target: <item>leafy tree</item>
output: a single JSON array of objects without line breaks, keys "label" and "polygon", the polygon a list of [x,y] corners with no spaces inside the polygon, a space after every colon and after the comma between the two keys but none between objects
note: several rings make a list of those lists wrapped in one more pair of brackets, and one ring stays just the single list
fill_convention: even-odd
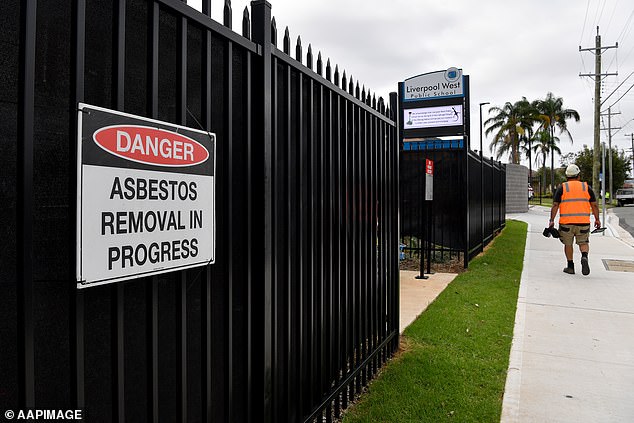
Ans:
[{"label": "leafy tree", "polygon": [[[612,154],[612,165],[613,186],[614,190],[620,189],[627,178],[631,168],[631,162],[629,158],[623,150],[619,151],[614,148],[609,152],[606,151],[606,157],[605,162],[607,167],[609,162],[609,158],[608,154]],[[561,163],[564,167],[571,163],[575,163],[581,170],[580,179],[591,183],[593,174],[593,150],[584,145],[582,151],[575,153],[570,153],[562,157]],[[606,187],[609,187],[609,170],[607,171],[602,171],[606,179]],[[598,195],[602,187],[593,188]]]},{"label": "leafy tree", "polygon": [[[567,124],[569,120],[573,119],[577,122],[581,119],[577,111],[573,109],[565,109],[563,106],[563,98],[554,96],[552,92],[548,92],[544,100],[536,100],[533,104],[535,108],[539,111],[539,117],[542,122],[542,128],[547,130],[550,136],[551,143],[555,145],[555,129],[558,129],[560,134],[566,134],[572,143],[573,139],[567,128]],[[552,171],[554,168],[554,155],[556,151],[554,148],[551,148],[551,186],[554,186],[554,174]]]}]

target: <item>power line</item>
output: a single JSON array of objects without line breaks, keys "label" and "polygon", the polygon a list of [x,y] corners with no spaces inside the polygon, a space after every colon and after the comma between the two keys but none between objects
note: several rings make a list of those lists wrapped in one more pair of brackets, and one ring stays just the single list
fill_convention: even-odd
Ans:
[{"label": "power line", "polygon": [[628,18],[621,32],[617,38],[617,41],[621,41],[626,34],[626,30],[629,28],[632,21],[632,19],[634,16],[634,9],[633,9]]},{"label": "power line", "polygon": [[[600,104],[603,105],[607,99],[611,97],[627,80],[628,79],[634,74],[634,72],[631,72],[609,95],[605,98],[604,99]],[[611,105],[614,106],[614,104]]]},{"label": "power line", "polygon": [[584,21],[581,33],[579,44],[581,44],[583,39],[583,35],[584,33],[587,20],[588,13],[590,2],[590,0],[588,0],[587,3],[586,10],[585,14]]},{"label": "power line", "polygon": [[593,21],[593,28],[595,25],[596,27],[598,23],[597,19],[599,12],[600,1],[597,2],[597,7],[595,11],[595,15]]},{"label": "power line", "polygon": [[619,101],[633,88],[634,88],[634,82],[621,97],[614,102],[610,107],[614,106]]},{"label": "power line", "polygon": [[606,33],[609,29],[615,13],[618,5],[618,1],[617,1],[614,6],[612,13],[608,22],[607,28],[606,31]]}]

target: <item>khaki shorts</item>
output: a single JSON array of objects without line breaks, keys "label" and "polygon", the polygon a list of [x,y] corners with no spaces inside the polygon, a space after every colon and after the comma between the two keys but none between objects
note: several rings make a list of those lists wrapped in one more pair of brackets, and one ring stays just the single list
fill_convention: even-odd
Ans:
[{"label": "khaki shorts", "polygon": [[559,228],[560,240],[564,245],[573,245],[573,240],[576,239],[576,244],[580,245],[583,244],[588,244],[589,242],[590,225],[581,226],[573,225],[564,225],[560,224]]}]

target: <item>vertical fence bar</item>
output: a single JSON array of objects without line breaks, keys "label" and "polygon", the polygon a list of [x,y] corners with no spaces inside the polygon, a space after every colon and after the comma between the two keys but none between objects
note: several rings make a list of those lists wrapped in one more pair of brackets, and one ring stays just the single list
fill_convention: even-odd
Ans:
[{"label": "vertical fence bar", "polygon": [[[370,284],[370,320],[371,350],[374,352],[379,344],[378,324],[377,320],[379,313],[377,309],[377,301],[378,297],[377,286],[377,254],[376,231],[376,171],[377,167],[376,158],[376,133],[374,129],[375,118],[369,112],[368,114],[369,146],[368,144],[370,161],[369,164],[369,188],[370,196],[368,204],[370,237],[370,261],[371,265],[369,278]],[[378,369],[377,363],[378,355],[375,355],[372,363],[371,374],[373,378]]]},{"label": "vertical fence bar", "polygon": [[315,279],[318,291],[318,312],[317,319],[319,340],[316,344],[317,359],[315,359],[317,380],[317,395],[321,398],[326,391],[327,369],[325,359],[325,348],[327,344],[325,317],[326,301],[326,295],[325,290],[328,283],[327,276],[325,272],[324,247],[327,239],[324,226],[325,218],[324,192],[325,182],[325,163],[324,156],[325,152],[324,119],[324,89],[323,84],[317,82],[317,120],[318,136],[316,142],[316,150],[317,156],[314,162],[317,170],[316,191],[313,195],[317,196],[315,209],[316,213],[316,275]]},{"label": "vertical fence bar", "polygon": [[[152,276],[147,287],[147,343],[147,354],[148,368],[147,372],[148,398],[148,421],[159,423],[159,390],[158,349],[158,276]],[[159,5],[157,1],[153,0],[148,3],[148,53],[147,64],[148,79],[147,100],[148,114],[151,118],[158,119],[158,100],[159,48]]]},{"label": "vertical fence bar", "polygon": [[[354,116],[353,121],[354,126],[352,139],[354,155],[353,192],[353,201],[354,249],[354,265],[355,277],[354,281],[355,297],[355,310],[354,314],[355,322],[355,369],[361,365],[363,356],[363,325],[362,304],[363,300],[362,293],[362,225],[361,194],[362,172],[361,131],[361,112],[359,107],[353,102],[351,102]],[[355,395],[360,394],[362,383],[362,372],[355,377],[356,390],[355,388]],[[350,79],[350,92],[353,92],[352,76]]]},{"label": "vertical fence bar", "polygon": [[[342,256],[342,244],[343,240],[342,233],[344,228],[342,214],[343,204],[341,200],[342,190],[342,166],[341,151],[342,153],[341,126],[341,100],[340,96],[331,91],[331,96],[335,96],[334,103],[336,108],[331,113],[331,120],[335,120],[334,131],[334,140],[333,145],[335,149],[335,155],[334,169],[335,169],[333,194],[334,194],[335,226],[335,246],[334,255],[335,259],[336,285],[336,301],[335,308],[336,312],[335,325],[336,330],[335,347],[335,385],[338,385],[342,378],[342,374],[344,365],[342,358],[343,345],[342,338],[343,334],[342,301],[342,280],[345,282],[343,275],[342,268],[343,263]],[[340,417],[341,403],[341,395],[338,395],[335,401],[335,408],[334,413],[336,417]]]},{"label": "vertical fence bar", "polygon": [[389,250],[391,266],[391,283],[393,294],[393,308],[392,312],[393,316],[393,346],[390,352],[393,353],[397,351],[399,343],[399,279],[398,256],[398,215],[399,189],[398,179],[399,171],[399,160],[398,153],[399,149],[398,142],[395,138],[395,128],[386,125],[387,131],[387,138],[390,143],[391,157],[391,190],[392,196],[390,212],[391,234],[390,250]]},{"label": "vertical fence bar", "polygon": [[[71,199],[71,207],[70,214],[72,218],[71,227],[71,256],[75,258],[75,251],[77,247],[77,234],[75,223],[77,219],[76,189],[77,185],[77,150],[79,141],[75,136],[78,126],[78,118],[77,109],[78,103],[84,100],[85,33],[85,19],[86,7],[85,0],[74,0],[72,8],[72,19],[71,52],[72,64],[70,77],[71,85],[69,139],[69,149],[71,160],[69,160],[69,199]],[[78,409],[85,409],[84,362],[84,291],[77,289],[74,281],[69,285],[70,293],[71,314],[70,325],[71,343],[72,405]]]},{"label": "vertical fence bar", "polygon": [[[347,373],[351,373],[354,369],[356,364],[355,358],[356,338],[355,320],[356,316],[355,263],[354,208],[354,162],[355,158],[354,153],[354,107],[351,101],[344,97],[346,108],[346,189],[345,193],[346,197],[346,216],[347,250],[348,250],[346,263],[347,271],[347,334],[348,338],[347,361]],[[355,385],[354,380],[350,380],[348,387],[348,398],[349,402],[353,402],[355,394]],[[343,90],[347,90],[347,82],[345,76],[342,79]]]},{"label": "vertical fence bar", "polygon": [[[351,116],[349,104],[345,97],[339,95],[342,104],[343,118],[343,123],[341,131],[343,137],[341,145],[344,149],[342,160],[343,165],[342,174],[344,185],[342,196],[343,221],[344,223],[342,229],[344,237],[344,255],[342,263],[342,273],[344,277],[344,310],[345,321],[343,327],[345,328],[344,333],[345,344],[344,353],[342,357],[343,372],[344,378],[349,373],[353,365],[352,360],[353,353],[352,310],[352,297],[351,293],[352,269],[351,261],[352,257],[351,251],[352,245],[351,229],[350,202],[349,193],[352,185],[350,181],[350,162],[351,158],[350,145],[350,120]],[[351,400],[351,386],[349,385],[343,390],[343,408],[347,408],[348,404]]]},{"label": "vertical fence bar", "polygon": [[[275,373],[273,378],[272,397],[274,406],[272,412],[272,420],[279,420],[283,414],[280,414],[282,408],[279,403],[281,396],[281,386],[284,382],[279,376],[279,367],[283,360],[278,356],[283,349],[280,345],[281,341],[281,332],[279,328],[282,316],[280,311],[285,309],[279,306],[281,299],[279,288],[283,286],[283,284],[278,283],[280,266],[275,258],[283,255],[279,253],[280,249],[280,234],[277,233],[278,218],[278,210],[282,201],[276,200],[279,193],[274,182],[280,179],[281,169],[277,166],[279,150],[279,132],[277,123],[277,119],[280,108],[276,91],[278,86],[277,75],[277,71],[273,65],[271,71],[270,89],[272,106],[271,115],[271,134],[273,169],[272,173],[273,181],[272,197],[269,199],[272,203],[272,223],[273,227],[272,252],[274,259],[272,266],[273,277],[272,296],[272,367]],[[276,60],[272,58],[273,63]]]},{"label": "vertical fence bar", "polygon": [[396,157],[392,141],[391,132],[389,126],[384,122],[382,122],[382,139],[385,145],[386,157],[386,163],[385,167],[386,171],[386,220],[386,284],[390,301],[388,307],[388,312],[391,317],[389,336],[398,337],[398,311],[395,306],[398,299],[398,292],[396,289],[394,266],[393,258],[395,253],[393,240],[395,233],[393,223],[393,214],[396,209],[394,202],[394,195],[396,190],[394,185],[397,180],[394,176]]},{"label": "vertical fence bar", "polygon": [[[361,141],[360,145],[361,155],[361,180],[360,187],[361,191],[360,200],[360,212],[362,232],[362,250],[361,264],[362,268],[361,277],[362,311],[361,316],[362,332],[362,354],[361,356],[364,361],[368,356],[369,350],[369,317],[368,313],[369,299],[368,281],[370,272],[369,271],[370,262],[368,247],[369,249],[368,200],[368,174],[369,160],[367,144],[368,137],[367,124],[367,111],[360,107],[360,130]],[[362,384],[365,386],[369,378],[368,370],[368,366],[365,364],[362,374]]]},{"label": "vertical fence bar", "polygon": [[[297,411],[294,405],[292,395],[294,394],[292,387],[295,379],[296,369],[292,364],[294,351],[293,344],[295,340],[293,334],[294,307],[293,288],[295,282],[292,270],[294,266],[295,254],[294,244],[293,211],[293,198],[297,199],[294,187],[295,177],[292,163],[296,162],[294,155],[292,127],[293,120],[292,113],[292,91],[291,68],[287,66],[284,73],[284,95],[285,109],[278,106],[273,110],[285,110],[284,120],[286,124],[283,130],[286,154],[285,159],[288,171],[285,176],[286,188],[288,197],[285,202],[286,228],[285,233],[286,241],[286,278],[285,282],[286,295],[284,306],[286,310],[285,341],[285,355],[287,359],[285,365],[287,370],[285,384],[286,394],[284,399],[286,407],[286,419],[290,421]],[[273,74],[272,83],[277,84],[277,66],[273,66]],[[272,89],[273,95],[276,98],[278,90],[276,84]],[[277,135],[277,117],[272,121]],[[278,139],[276,134],[273,139]],[[277,64],[277,58],[273,62]]]},{"label": "vertical fence bar", "polygon": [[[296,300],[298,304],[298,361],[299,380],[304,380],[307,370],[307,362],[305,354],[307,350],[306,336],[307,332],[305,325],[307,320],[305,316],[305,302],[306,292],[305,285],[308,280],[308,268],[306,259],[307,243],[307,220],[306,222],[308,190],[306,165],[307,161],[307,139],[303,136],[304,130],[304,94],[302,73],[297,76],[297,119],[297,129],[296,138],[299,142],[298,152],[299,174],[300,193],[298,197],[299,205],[298,229],[299,266],[298,273],[299,277],[298,290]],[[306,399],[304,386],[301,382],[298,387],[297,400],[299,413],[303,414],[305,408],[304,403]],[[290,66],[287,77],[290,84]]]},{"label": "vertical fence bar", "polygon": [[18,362],[19,404],[21,408],[35,408],[35,363],[34,340],[33,293],[33,216],[34,212],[33,195],[33,174],[35,94],[36,18],[37,0],[22,0],[21,5],[20,45],[18,111],[18,163],[17,176],[18,180],[17,217],[17,247],[18,253],[17,262],[18,266],[16,279],[18,300]]},{"label": "vertical fence bar", "polygon": [[[326,191],[328,194],[326,208],[328,241],[326,254],[328,263],[327,276],[329,289],[328,298],[328,313],[327,317],[328,325],[328,347],[327,376],[325,389],[328,393],[336,379],[335,374],[335,338],[336,320],[337,316],[335,310],[336,295],[335,290],[337,279],[335,275],[334,258],[335,244],[334,240],[335,234],[335,227],[334,223],[335,211],[335,188],[334,177],[335,179],[334,148],[334,142],[332,112],[333,103],[332,98],[332,90],[326,89],[326,107],[325,118],[327,146],[327,156],[325,161],[327,164],[327,178]],[[327,422],[330,422],[334,409],[332,401],[327,408]],[[318,63],[318,68],[321,61],[321,56],[319,56]]]},{"label": "vertical fence bar", "polygon": [[[125,387],[124,368],[124,286],[121,282],[111,286],[111,309],[112,319],[111,333],[112,381],[112,413],[114,422],[125,422],[125,396],[124,391]],[[112,69],[113,73],[112,82],[112,105],[115,110],[124,111],[125,53],[125,42],[126,0],[115,0],[113,4],[113,46]]]},{"label": "vertical fence bar", "polygon": [[[246,73],[245,77],[246,97],[243,106],[247,124],[245,130],[245,135],[247,146],[247,166],[246,170],[247,176],[247,210],[246,214],[247,220],[247,245],[253,245],[253,201],[252,197],[253,193],[252,182],[254,159],[253,144],[252,113],[252,53],[247,51],[246,56]],[[253,274],[253,253],[252,249],[248,248],[246,253],[247,269],[247,310],[248,314],[247,323],[247,358],[247,396],[246,400],[247,410],[247,421],[253,421],[255,418],[253,411],[252,389],[253,375],[253,344],[252,303],[253,299],[252,294]]]},{"label": "vertical fence bar", "polygon": [[262,295],[260,301],[261,306],[257,332],[261,333],[261,349],[251,357],[255,360],[259,359],[263,370],[260,376],[258,390],[254,393],[260,397],[255,403],[261,403],[261,413],[255,413],[265,422],[272,422],[272,328],[272,266],[273,262],[272,251],[272,206],[270,201],[272,193],[272,153],[271,88],[271,5],[264,0],[258,0],[251,3],[253,17],[252,40],[261,45],[262,55],[260,60],[261,68],[255,74],[253,93],[256,100],[253,105],[253,109],[259,112],[253,116],[254,127],[261,135],[261,144],[255,147],[254,156],[262,159],[253,175],[253,179],[259,189],[254,189],[254,203],[259,205],[261,212],[253,214],[254,222],[253,229],[259,228],[260,232],[256,236],[252,245],[254,257],[259,256],[258,263],[261,267],[261,279],[259,291]]},{"label": "vertical fence bar", "polygon": [[233,319],[234,263],[234,246],[235,240],[231,233],[234,227],[233,200],[233,183],[234,161],[233,114],[234,97],[233,92],[233,59],[234,51],[232,42],[227,40],[224,60],[225,72],[224,90],[225,104],[225,118],[227,144],[225,150],[227,154],[226,159],[226,178],[227,194],[226,213],[227,219],[226,224],[229,231],[227,242],[227,266],[228,272],[226,280],[227,285],[227,325],[226,329],[227,339],[227,361],[226,365],[227,371],[226,387],[228,395],[227,414],[228,421],[233,421],[235,403],[233,393],[233,373],[234,365],[233,348],[234,324]]},{"label": "vertical fence bar", "polygon": [[[202,414],[204,421],[212,421],[214,417],[212,405],[212,316],[212,297],[213,275],[212,266],[208,265],[205,269],[204,279],[201,291],[201,311],[202,321],[201,327],[202,365],[201,384]],[[205,129],[211,132],[212,122],[211,114],[212,110],[212,34],[210,30],[203,30],[202,78],[202,115]],[[211,17],[211,0],[202,0],[202,11],[206,16]],[[250,412],[250,395],[247,399],[249,405],[248,409]],[[251,366],[251,359],[247,364]]]}]

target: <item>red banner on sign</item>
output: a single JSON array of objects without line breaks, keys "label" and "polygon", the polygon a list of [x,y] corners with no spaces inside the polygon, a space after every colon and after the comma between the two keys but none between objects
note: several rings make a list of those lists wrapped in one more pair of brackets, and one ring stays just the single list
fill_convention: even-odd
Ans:
[{"label": "red banner on sign", "polygon": [[434,171],[434,164],[432,160],[426,159],[426,174],[428,174],[433,175]]}]

